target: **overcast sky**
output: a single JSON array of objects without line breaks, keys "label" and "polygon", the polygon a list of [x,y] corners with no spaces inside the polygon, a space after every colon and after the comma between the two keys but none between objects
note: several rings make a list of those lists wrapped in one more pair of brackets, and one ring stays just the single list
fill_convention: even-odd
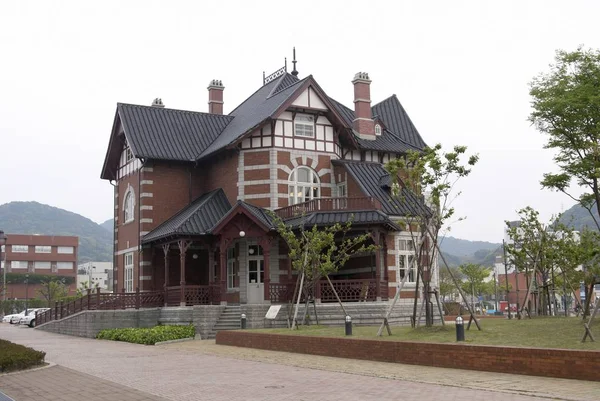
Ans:
[{"label": "overcast sky", "polygon": [[537,73],[547,70],[556,49],[574,50],[580,44],[593,48],[600,48],[599,1],[291,1],[103,1],[2,1],[0,5],[0,203],[34,200],[76,212],[100,223],[113,216],[112,186],[99,178],[118,101],[149,105],[154,97],[161,97],[167,107],[207,112],[207,83],[212,79],[223,80],[226,113],[262,85],[262,70],[270,73],[283,65],[284,56],[291,60],[292,47],[296,45],[300,77],[312,74],[330,96],[353,108],[352,78],[357,71],[368,71],[372,80],[372,99],[375,103],[395,93],[398,97],[427,144],[465,144],[482,159],[461,186],[462,194],[455,203],[457,214],[468,219],[453,226],[452,236],[473,240],[502,241],[503,220],[516,218],[516,209],[529,205],[539,210],[545,220],[574,203],[562,195],[540,190],[541,174],[553,170],[552,154],[542,148],[546,139],[528,124],[529,105],[528,84]]}]

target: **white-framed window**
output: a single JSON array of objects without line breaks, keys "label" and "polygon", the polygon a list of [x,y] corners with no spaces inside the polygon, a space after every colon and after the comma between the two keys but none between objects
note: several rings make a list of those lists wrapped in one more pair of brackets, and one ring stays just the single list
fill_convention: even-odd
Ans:
[{"label": "white-framed window", "polygon": [[74,266],[73,262],[57,262],[56,264],[56,268],[62,270],[71,270],[75,267]]},{"label": "white-framed window", "polygon": [[35,246],[35,253],[51,253],[51,246]]},{"label": "white-framed window", "polygon": [[12,245],[12,249],[11,247],[13,253],[28,253],[28,245]]},{"label": "white-framed window", "polygon": [[295,136],[307,137],[312,138],[315,136],[315,121],[313,116],[309,115],[301,114],[296,114],[294,121],[294,126]]},{"label": "white-framed window", "polygon": [[346,183],[341,183],[337,185],[337,197],[343,197],[343,198],[347,197],[347,188]]},{"label": "white-framed window", "polygon": [[416,282],[417,268],[415,253],[414,243],[412,239],[408,238],[400,238],[397,243],[398,255],[398,279],[399,283],[408,273],[407,283],[412,283]]},{"label": "white-framed window", "polygon": [[135,196],[133,188],[129,187],[125,195],[123,206],[124,218],[125,223],[133,221],[135,216]]},{"label": "white-framed window", "polygon": [[380,136],[382,132],[381,128],[381,125],[377,124],[375,126],[375,135],[379,136],[379,134]]},{"label": "white-framed window", "polygon": [[51,269],[51,264],[48,260],[48,262],[44,261],[35,261],[34,264],[34,268],[37,269]]},{"label": "white-framed window", "polygon": [[74,247],[70,246],[61,246],[57,247],[57,253],[60,254],[73,254],[74,252]]},{"label": "white-framed window", "polygon": [[305,202],[315,198],[320,198],[320,181],[316,172],[310,168],[302,166],[297,168],[290,174],[288,187],[289,199],[289,205]]},{"label": "white-framed window", "polygon": [[257,244],[253,244],[249,243],[247,248],[248,274],[248,283],[264,283],[264,257],[263,248]]},{"label": "white-framed window", "polygon": [[11,269],[27,269],[28,267],[28,262],[26,261],[12,261],[8,263],[10,263]]},{"label": "white-framed window", "polygon": [[235,255],[235,248],[227,248],[227,289],[233,289],[238,288],[236,281],[237,273],[238,273],[237,269],[237,265]]},{"label": "white-framed window", "polygon": [[124,287],[126,292],[133,292],[133,280],[134,260],[134,256],[133,252],[124,255],[124,267],[125,265],[124,272]]},{"label": "white-framed window", "polygon": [[127,144],[124,150],[125,158],[125,163],[127,163],[134,159],[131,149]]}]

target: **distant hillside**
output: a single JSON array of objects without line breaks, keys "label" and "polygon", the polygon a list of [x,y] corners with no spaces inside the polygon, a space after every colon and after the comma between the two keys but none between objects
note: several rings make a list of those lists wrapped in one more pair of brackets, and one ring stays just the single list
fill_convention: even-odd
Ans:
[{"label": "distant hillside", "polygon": [[79,262],[94,261],[112,261],[112,234],[91,220],[75,213],[36,202],[12,202],[0,206],[0,228],[8,234],[12,233],[19,234],[62,235],[71,235],[79,237]]},{"label": "distant hillside", "polygon": [[457,266],[466,263],[471,263],[480,264],[486,266],[492,266],[495,261],[496,253],[501,252],[500,243],[493,243],[481,241],[472,241],[454,238],[455,237],[446,237],[440,241],[440,248],[448,264],[452,266]]},{"label": "distant hillside", "polygon": [[99,225],[112,233],[114,229],[114,219],[109,219]]},{"label": "distant hillside", "polygon": [[[572,207],[564,212],[560,220],[563,223],[574,227],[576,230],[581,231],[585,228],[596,230],[597,228],[588,210],[577,204]],[[594,207],[592,211],[595,217],[599,222],[597,209]]]}]

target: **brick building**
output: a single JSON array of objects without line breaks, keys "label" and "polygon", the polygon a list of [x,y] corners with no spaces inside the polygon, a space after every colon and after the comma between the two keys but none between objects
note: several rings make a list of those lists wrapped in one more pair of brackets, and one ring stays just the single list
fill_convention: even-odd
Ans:
[{"label": "brick building", "polygon": [[[38,291],[40,286],[41,275],[55,277],[59,279],[64,278],[71,294],[76,292],[76,282],[78,250],[78,237],[68,236],[25,235],[8,233],[6,245],[2,247],[2,270],[6,266],[7,279],[6,288],[6,299],[26,299],[26,288],[30,299],[39,297]],[[25,274],[29,274],[29,285],[23,283]]]},{"label": "brick building", "polygon": [[[158,98],[149,106],[118,103],[101,177],[114,183],[114,287],[116,292],[167,290],[169,304],[224,303],[265,303],[286,301],[296,280],[285,244],[277,235],[271,215],[266,211],[272,211],[293,227],[333,224],[353,219],[353,230],[371,233],[372,242],[380,246],[379,251],[351,259],[343,269],[331,277],[344,301],[357,301],[360,295],[370,300],[385,300],[394,295],[399,281],[408,273],[407,297],[413,297],[416,279],[411,234],[401,229],[403,218],[417,208],[426,207],[420,198],[407,191],[403,201],[391,197],[391,179],[383,164],[411,150],[422,150],[426,145],[395,94],[373,105],[370,96],[371,81],[367,73],[357,73],[352,80],[354,99],[343,99],[355,107],[349,108],[328,96],[312,75],[300,79],[296,70],[289,73],[285,67],[262,79],[263,85],[229,114],[223,115],[224,87],[220,80],[212,80],[208,87],[208,113],[169,109]],[[323,302],[335,300],[324,284],[316,289],[316,298]],[[437,271],[433,271],[433,283],[437,282]]]}]

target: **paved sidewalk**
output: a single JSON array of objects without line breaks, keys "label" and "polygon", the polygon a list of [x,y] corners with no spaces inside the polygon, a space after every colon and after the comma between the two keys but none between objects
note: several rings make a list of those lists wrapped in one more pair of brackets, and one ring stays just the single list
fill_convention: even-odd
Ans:
[{"label": "paved sidewalk", "polygon": [[0,375],[0,391],[17,401],[96,401],[119,400],[142,401],[167,401],[163,398],[155,396],[121,385],[60,366],[55,365],[45,368],[4,375]]},{"label": "paved sidewalk", "polygon": [[[163,399],[182,401],[210,400],[219,401],[241,400],[306,401],[348,400],[407,401],[484,399],[488,401],[531,401],[552,398],[556,399],[587,400],[600,399],[597,383],[552,379],[560,382],[558,386],[544,388],[549,379],[504,375],[492,386],[492,379],[480,379],[480,372],[461,371],[319,357],[217,346],[214,342],[196,341],[157,346],[145,346],[64,336],[26,328],[0,325],[0,337],[47,352],[47,360],[80,373],[95,376],[89,380],[101,379]],[[55,378],[49,379],[59,384],[52,395],[61,401],[69,392],[69,376],[63,376],[64,371],[47,369]],[[520,394],[497,391],[503,381],[506,386],[532,384],[536,387],[514,389]],[[473,386],[479,382],[483,383],[480,388],[456,387],[467,385]],[[444,376],[454,374],[455,379],[448,380],[444,386]],[[439,383],[415,382],[416,378],[435,381]],[[27,401],[27,398],[15,398],[16,401]],[[105,399],[120,400],[118,396]]]}]

